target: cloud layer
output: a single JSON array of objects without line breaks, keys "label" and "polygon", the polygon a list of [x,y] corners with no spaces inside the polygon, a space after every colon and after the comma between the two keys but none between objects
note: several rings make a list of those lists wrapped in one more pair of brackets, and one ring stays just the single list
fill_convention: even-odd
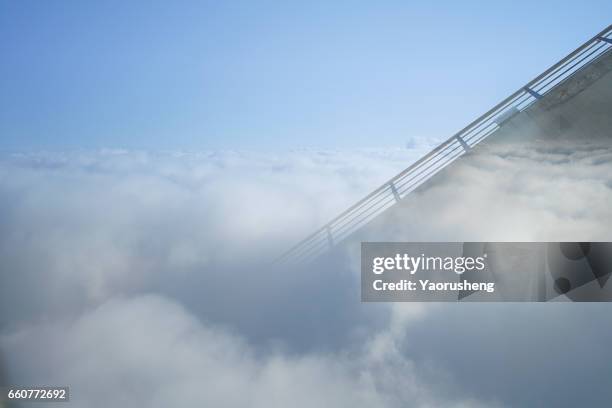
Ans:
[{"label": "cloud layer", "polygon": [[474,396],[446,392],[448,375],[432,371],[429,381],[422,381],[413,362],[400,353],[398,323],[420,318],[420,307],[389,322],[385,307],[364,308],[354,296],[355,276],[326,270],[298,276],[259,268],[271,256],[398,171],[422,152],[415,150],[337,152],[299,151],[282,157],[235,152],[211,153],[157,153],[116,151],[26,154],[4,156],[0,165],[1,224],[0,245],[4,272],[0,278],[1,344],[10,382],[24,384],[70,384],[76,406],[90,407],[175,406],[403,406],[409,401],[415,406],[479,406]]},{"label": "cloud layer", "polygon": [[[383,241],[551,241],[612,241],[612,148],[607,140],[564,139],[527,142],[496,141],[481,146],[472,155],[464,157],[426,186],[378,219],[357,235],[349,246],[357,254],[359,240],[367,238]],[[409,333],[404,351],[416,362],[429,361],[454,374],[460,388],[485,397],[496,397],[511,406],[605,406],[612,398],[612,394],[605,385],[610,373],[612,354],[608,345],[612,335],[611,304],[487,304],[445,305],[427,309],[427,317],[405,327]],[[393,305],[392,314],[402,309],[403,305]]]},{"label": "cloud layer", "polygon": [[[0,346],[10,382],[26,384],[58,383],[71,385],[75,406],[335,406],[414,407],[543,406],[566,406],[590,400],[595,405],[611,395],[600,391],[608,372],[610,330],[608,305],[479,305],[360,304],[356,262],[343,269],[331,264],[302,273],[261,268],[265,262],[417,158],[425,148],[410,150],[334,152],[300,151],[281,156],[239,152],[165,153],[114,151],[5,155],[0,162]],[[604,145],[570,149],[561,145],[538,150],[538,146],[522,149],[501,145],[466,160],[366,229],[369,239],[446,240],[608,240],[612,214],[606,203],[611,194],[610,149]],[[578,374],[582,392],[567,394]],[[338,256],[352,256],[350,243]],[[539,382],[552,386],[551,390],[532,387]]]}]

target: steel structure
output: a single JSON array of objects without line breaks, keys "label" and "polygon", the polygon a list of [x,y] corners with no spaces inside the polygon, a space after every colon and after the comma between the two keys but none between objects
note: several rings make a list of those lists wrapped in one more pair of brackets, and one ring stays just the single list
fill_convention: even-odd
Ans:
[{"label": "steel structure", "polygon": [[431,177],[495,132],[509,119],[528,108],[557,86],[568,79],[583,67],[593,63],[612,50],[612,24],[571,53],[452,136],[423,157],[389,180],[352,206],[284,253],[277,261],[282,263],[308,261],[322,254],[390,207],[397,203]]}]

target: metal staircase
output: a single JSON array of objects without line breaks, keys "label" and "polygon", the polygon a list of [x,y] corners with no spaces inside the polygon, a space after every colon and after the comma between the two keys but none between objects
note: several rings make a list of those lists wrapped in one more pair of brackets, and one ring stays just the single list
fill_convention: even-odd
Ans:
[{"label": "metal staircase", "polygon": [[321,255],[383,212],[397,203],[438,172],[495,132],[508,120],[529,107],[553,89],[581,69],[593,63],[612,50],[612,24],[498,104],[404,170],[284,253],[276,262],[286,264],[309,261]]}]

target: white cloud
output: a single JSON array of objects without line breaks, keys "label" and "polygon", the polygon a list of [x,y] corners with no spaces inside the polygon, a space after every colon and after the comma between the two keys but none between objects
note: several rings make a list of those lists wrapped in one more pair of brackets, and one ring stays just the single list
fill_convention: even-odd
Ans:
[{"label": "white cloud", "polygon": [[373,357],[367,344],[357,353],[286,355],[277,351],[258,356],[242,339],[217,327],[209,327],[172,301],[156,296],[145,296],[110,300],[73,320],[40,324],[3,337],[0,342],[7,353],[10,366],[16,368],[17,375],[41,384],[71,384],[73,405],[81,407],[165,407],[169,406],[262,407],[310,407],[314,406],[363,407],[404,406],[408,403],[416,407],[441,406],[482,406],[473,400],[447,401],[420,380],[413,364],[391,347]]},{"label": "white cloud", "polygon": [[[480,147],[474,155],[460,160],[425,189],[405,200],[401,208],[376,221],[367,234],[387,239],[432,241],[441,239],[452,241],[612,241],[612,212],[609,205],[612,200],[612,149],[607,142],[591,143],[547,140],[546,142],[522,143],[494,143],[487,147]],[[419,214],[409,218],[407,214]]]},{"label": "white cloud", "polygon": [[[276,255],[304,233],[317,226],[415,159],[419,151],[394,150],[341,152],[298,151],[281,156],[234,152],[214,153],[156,153],[116,151],[31,154],[5,157],[0,162],[0,251],[5,272],[0,277],[0,317],[4,326],[0,340],[11,380],[23,383],[59,383],[71,385],[75,406],[369,406],[478,406],[478,401],[459,392],[439,392],[451,381],[440,371],[423,382],[413,363],[403,357],[398,343],[403,337],[398,316],[388,329],[384,308],[365,308],[349,300],[355,277],[324,272],[300,276],[276,275],[239,264],[260,255]],[[319,291],[323,274],[326,283],[347,292]]]},{"label": "white cloud", "polygon": [[258,254],[274,257],[307,232],[323,223],[334,214],[386,178],[388,174],[400,169],[418,153],[402,150],[392,151],[358,151],[345,154],[337,152],[296,152],[283,156],[269,156],[236,152],[191,154],[185,153],[108,152],[59,154],[32,154],[5,158],[0,165],[0,189],[3,210],[1,247],[5,264],[15,275],[32,274],[53,289],[48,293],[60,295],[62,288],[70,287],[86,298],[99,301],[117,292],[146,286],[157,274],[171,272],[182,278],[191,271]]},{"label": "white cloud", "polygon": [[[473,155],[460,160],[428,185],[376,220],[355,237],[349,248],[357,252],[360,239],[378,241],[481,241],[486,242],[511,241],[612,241],[612,148],[607,140],[589,141],[578,139],[498,143],[494,141],[488,146],[480,146]],[[462,390],[486,397],[496,397],[512,406],[606,406],[611,395],[603,386],[612,356],[607,343],[611,336],[610,304],[480,304],[426,306],[421,319],[411,319],[412,305],[394,304],[390,311],[395,333],[410,333],[404,337],[396,335],[384,340],[400,345],[403,355],[408,356],[417,364],[433,364],[444,372],[450,372]],[[386,343],[380,348],[387,350],[390,346]]]},{"label": "white cloud", "polygon": [[[339,271],[317,270],[301,275],[238,267],[243,260],[277,254],[408,164],[422,152],[398,150],[341,152],[298,151],[282,156],[235,152],[213,153],[156,153],[119,151],[34,154],[5,157],[0,161],[0,252],[5,273],[0,276],[1,345],[12,379],[30,382],[56,380],[72,385],[76,406],[299,406],[494,406],[496,401],[532,403],[542,396],[561,405],[576,401],[559,391],[516,394],[544,377],[560,389],[568,388],[558,364],[596,383],[605,368],[596,362],[609,356],[601,340],[610,337],[605,325],[587,324],[593,319],[606,322],[606,304],[578,311],[560,307],[539,310],[537,305],[451,305],[439,306],[410,304],[364,305],[357,302],[358,275]],[[370,226],[367,233],[371,239],[428,240],[610,240],[611,151],[605,146],[571,149],[550,145],[545,149],[498,146],[489,154],[466,159],[435,184]],[[583,336],[593,348],[577,353],[554,346],[560,338],[576,350]],[[567,327],[581,328],[570,336]],[[529,366],[529,373],[514,375]],[[420,214],[407,220],[406,214]]]}]

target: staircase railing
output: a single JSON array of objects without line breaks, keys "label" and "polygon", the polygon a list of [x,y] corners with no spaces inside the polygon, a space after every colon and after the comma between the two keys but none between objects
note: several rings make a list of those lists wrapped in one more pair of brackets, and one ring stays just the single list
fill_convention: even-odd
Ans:
[{"label": "staircase railing", "polygon": [[349,235],[398,202],[434,175],[499,129],[503,123],[518,113],[522,112],[582,68],[596,61],[612,49],[612,24],[535,78],[435,148],[423,157],[395,176],[287,251],[277,261],[282,263],[303,262],[314,258],[324,253]]}]

